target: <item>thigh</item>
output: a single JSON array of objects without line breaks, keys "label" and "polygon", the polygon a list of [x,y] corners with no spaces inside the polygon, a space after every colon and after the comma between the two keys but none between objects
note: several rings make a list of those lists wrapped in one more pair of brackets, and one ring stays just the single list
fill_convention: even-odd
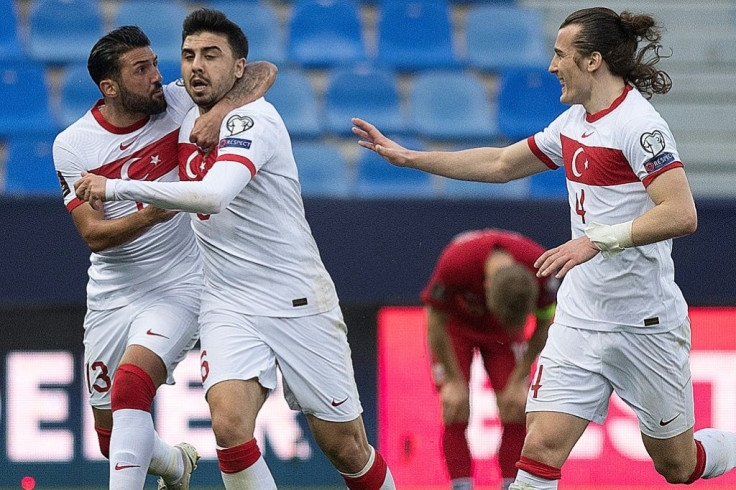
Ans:
[{"label": "thigh", "polygon": [[527,415],[531,412],[559,412],[602,424],[607,416],[609,400],[613,388],[601,373],[602,367],[601,335],[599,332],[577,329],[554,324],[550,328],[548,339],[538,361],[536,372],[533,376],[527,401]]},{"label": "thigh", "polygon": [[675,436],[665,439],[659,439],[653,438],[642,433],[642,438],[645,448],[652,459],[656,468],[667,467],[679,467],[692,465],[697,460],[695,444],[692,427],[684,432]]},{"label": "thigh", "polygon": [[504,389],[510,375],[526,349],[526,342],[517,342],[509,340],[491,342],[481,346],[479,349],[483,360],[484,366],[494,391],[500,391]]},{"label": "thigh", "polygon": [[268,394],[268,390],[259,384],[255,378],[248,380],[229,380],[218,383],[211,387],[206,396],[211,415],[213,428],[219,447],[233,447],[249,441],[254,437],[256,418]]},{"label": "thigh", "polygon": [[275,353],[283,376],[284,395],[291,408],[330,422],[347,422],[358,418],[363,411],[355,381],[350,349],[347,338],[347,330],[339,307],[325,313],[295,318],[274,318],[269,328],[262,329],[262,333]]},{"label": "thigh", "polygon": [[201,350],[200,359],[202,379],[206,395],[213,386],[224,381],[256,379],[261,386],[268,390],[274,390],[277,385],[277,377],[276,358],[273,351],[258,331],[265,329],[270,321],[267,317],[258,317],[222,310],[204,311],[200,318],[201,328]]},{"label": "thigh", "polygon": [[605,374],[622,400],[634,410],[639,421],[640,430],[644,435],[656,439],[670,439],[692,428],[694,424],[694,407],[692,381],[689,364],[690,340],[690,330],[688,322],[669,332],[646,335],[623,332],[610,334],[610,353],[606,362]]},{"label": "thigh", "polygon": [[522,451],[522,456],[557,468],[561,468],[575,445],[585,430],[589,422],[588,420],[569,414],[557,412],[535,412],[527,414],[527,433]]}]

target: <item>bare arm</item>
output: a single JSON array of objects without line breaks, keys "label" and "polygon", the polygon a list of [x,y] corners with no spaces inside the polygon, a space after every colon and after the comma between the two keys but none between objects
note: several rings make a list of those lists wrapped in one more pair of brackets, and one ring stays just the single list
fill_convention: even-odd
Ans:
[{"label": "bare arm", "polygon": [[[682,168],[675,168],[660,175],[647,187],[647,191],[655,206],[631,222],[631,246],[645,245],[693,233],[697,227],[697,212],[685,173]],[[555,276],[561,278],[573,267],[589,260],[600,251],[587,236],[581,236],[546,252],[536,261],[535,266],[539,268],[537,276],[547,276],[558,270]]]},{"label": "bare arm", "polygon": [[449,314],[428,305],[427,310],[428,324],[427,322],[428,344],[430,349],[434,356],[436,363],[439,363],[442,374],[437,380],[439,387],[439,391],[442,403],[442,414],[444,423],[465,422],[469,419],[470,410],[468,381],[464,377],[459,367],[457,359],[452,346],[452,342],[446,331],[446,326]]},{"label": "bare arm", "polygon": [[92,252],[100,252],[126,243],[140,236],[154,225],[168,220],[175,216],[177,212],[167,211],[152,206],[148,206],[137,212],[120,218],[105,220],[103,211],[94,209],[87,203],[75,207],[71,214],[74,223],[80,235]]},{"label": "bare arm", "polygon": [[248,103],[252,102],[263,96],[274,83],[278,70],[276,66],[268,62],[260,61],[247,64],[244,76],[238,79],[232,89],[209,111],[197,118],[189,140],[203,149],[214,147],[219,139],[219,131],[223,120],[229,112]]},{"label": "bare arm", "polygon": [[377,153],[391,164],[418,169],[426,172],[460,180],[501,183],[525,177],[548,169],[548,167],[533,154],[525,139],[504,148],[484,147],[452,152],[430,152],[409,150],[384,136],[374,125],[357,118],[352,118],[353,132],[361,139],[358,144]]}]

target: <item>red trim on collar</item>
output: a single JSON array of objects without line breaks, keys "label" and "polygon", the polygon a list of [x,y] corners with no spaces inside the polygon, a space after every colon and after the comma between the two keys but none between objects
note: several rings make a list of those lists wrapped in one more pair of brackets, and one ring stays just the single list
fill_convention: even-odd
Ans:
[{"label": "red trim on collar", "polygon": [[100,99],[91,110],[93,116],[102,127],[113,134],[128,134],[141,128],[149,121],[150,117],[147,116],[131,125],[124,127],[118,127],[109,122],[101,113],[100,108],[104,103],[104,99]]},{"label": "red trim on collar", "polygon": [[633,89],[633,86],[626,84],[623,91],[621,95],[617,97],[609,107],[598,112],[594,114],[590,114],[586,112],[586,121],[591,123],[596,121],[600,119],[614,110],[621,104],[626,97],[628,93]]}]

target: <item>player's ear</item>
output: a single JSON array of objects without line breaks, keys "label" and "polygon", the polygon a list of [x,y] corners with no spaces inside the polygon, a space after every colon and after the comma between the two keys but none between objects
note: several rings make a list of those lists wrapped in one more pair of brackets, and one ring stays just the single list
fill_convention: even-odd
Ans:
[{"label": "player's ear", "polygon": [[236,78],[241,78],[244,74],[246,65],[246,61],[245,58],[241,58],[236,61],[235,70],[235,74]]},{"label": "player's ear", "polygon": [[596,70],[600,67],[603,62],[603,58],[600,52],[594,51],[589,57],[587,63],[587,69],[592,72]]},{"label": "player's ear", "polygon": [[118,96],[119,92],[119,88],[117,82],[111,79],[103,79],[100,83],[99,87],[104,97],[114,98]]}]

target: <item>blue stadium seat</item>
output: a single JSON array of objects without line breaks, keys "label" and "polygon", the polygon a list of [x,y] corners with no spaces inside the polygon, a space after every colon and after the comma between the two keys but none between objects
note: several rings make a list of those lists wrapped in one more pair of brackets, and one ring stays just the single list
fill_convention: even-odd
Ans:
[{"label": "blue stadium seat", "polygon": [[18,19],[14,7],[15,2],[9,1],[0,2],[0,60],[2,61],[23,59],[24,55],[18,34]]},{"label": "blue stadium seat", "polygon": [[309,79],[303,72],[296,70],[280,70],[273,85],[266,94],[266,99],[274,105],[281,115],[292,138],[312,138],[322,133],[322,119],[317,97]]},{"label": "blue stadium seat", "polygon": [[19,134],[41,131],[49,131],[57,129],[54,119],[49,107],[49,98],[44,67],[39,63],[28,61],[0,63],[0,102],[2,100],[3,116],[0,120],[0,135]]},{"label": "blue stadium seat", "polygon": [[467,57],[469,65],[482,70],[495,71],[512,67],[547,67],[550,61],[544,37],[542,16],[539,10],[512,5],[492,4],[472,7],[467,16],[465,34],[466,32]]},{"label": "blue stadium seat", "polygon": [[567,186],[564,167],[559,169],[546,171],[530,176],[530,197],[542,199],[565,199],[568,195]]},{"label": "blue stadium seat", "polygon": [[299,178],[302,190],[302,195],[306,197],[349,197],[352,190],[352,178],[347,164],[336,147],[322,142],[295,142],[293,146],[293,152],[299,173]]},{"label": "blue stadium seat", "polygon": [[103,33],[103,18],[97,0],[35,0],[32,4],[29,18],[28,55],[33,60],[51,64],[63,64],[77,62],[86,62],[92,47]]},{"label": "blue stadium seat", "polygon": [[5,194],[60,194],[60,185],[54,169],[52,154],[53,134],[49,133],[32,133],[34,134],[15,136],[6,141],[5,181],[3,189]]},{"label": "blue stadium seat", "polygon": [[153,51],[158,55],[159,60],[181,60],[181,34],[183,21],[188,13],[187,7],[175,2],[150,2],[146,0],[125,0],[120,3],[118,12],[114,20],[114,26],[118,27],[126,25],[138,25],[150,39]]},{"label": "blue stadium seat", "polygon": [[373,123],[384,132],[394,134],[402,134],[406,129],[405,120],[401,112],[397,78],[394,72],[362,66],[351,69],[339,69],[331,74],[328,81],[325,97],[326,120],[327,130],[333,133],[341,135],[351,135],[351,117],[359,117]]},{"label": "blue stadium seat", "polygon": [[179,59],[175,60],[167,59],[169,60],[163,60],[159,59],[158,64],[158,69],[162,76],[162,83],[167,84],[181,78],[181,63]]},{"label": "blue stadium seat", "polygon": [[497,98],[498,110],[498,124],[500,132],[509,139],[514,141],[527,137],[544,128],[566,109],[565,105],[560,102],[561,88],[557,78],[543,69],[526,68],[504,70],[501,75]]},{"label": "blue stadium seat", "polygon": [[240,26],[248,38],[249,46],[248,60],[266,60],[278,65],[285,60],[285,44],[282,30],[279,24],[277,16],[272,7],[254,0],[243,6],[243,0],[212,0],[208,3],[209,7],[219,10],[226,14],[228,18]]},{"label": "blue stadium seat", "polygon": [[[357,164],[357,196],[365,198],[430,198],[434,196],[434,182],[430,174],[413,169],[397,167],[388,163],[374,152],[366,149],[361,149]],[[398,137],[390,137],[403,146],[414,149],[422,149],[421,145],[414,140]]]},{"label": "blue stadium seat", "polygon": [[458,63],[452,42],[452,26],[450,18],[450,9],[445,0],[416,0],[412,1],[386,0],[381,4],[378,25],[378,45],[377,62],[399,70],[408,71],[424,69],[456,67]]},{"label": "blue stadium seat", "polygon": [[529,196],[530,186],[529,178],[525,178],[501,184],[493,183],[474,182],[449,179],[442,179],[445,197],[452,199],[524,199]]},{"label": "blue stadium seat", "polygon": [[365,48],[360,21],[356,6],[349,0],[298,0],[293,7],[293,13],[289,27],[288,54],[289,60],[302,66],[320,68],[350,64],[365,61]]},{"label": "blue stadium seat", "polygon": [[58,120],[62,127],[67,127],[87,112],[103,96],[90,77],[86,64],[75,64],[67,67],[63,72],[60,87],[61,93]]},{"label": "blue stadium seat", "polygon": [[488,141],[498,135],[494,115],[494,108],[487,97],[482,83],[471,73],[463,71],[454,71],[450,72],[425,72],[416,76],[410,97],[411,116],[410,125],[417,134],[440,140]]}]

